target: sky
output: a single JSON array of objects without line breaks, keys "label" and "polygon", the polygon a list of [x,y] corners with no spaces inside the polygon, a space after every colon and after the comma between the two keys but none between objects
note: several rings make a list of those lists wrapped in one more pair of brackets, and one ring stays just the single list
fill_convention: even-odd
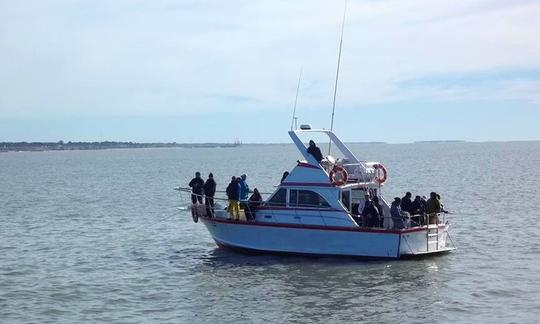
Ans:
[{"label": "sky", "polygon": [[540,1],[462,0],[449,1],[417,0],[281,1],[216,0],[204,1],[71,0],[27,1],[0,0],[0,141],[75,141],[204,142],[285,143],[291,141],[288,137],[299,75],[302,70],[296,114],[300,124],[310,123],[314,128],[329,128],[343,13],[347,6],[333,131],[345,141],[382,141],[394,143],[429,140],[507,141],[540,139]]}]

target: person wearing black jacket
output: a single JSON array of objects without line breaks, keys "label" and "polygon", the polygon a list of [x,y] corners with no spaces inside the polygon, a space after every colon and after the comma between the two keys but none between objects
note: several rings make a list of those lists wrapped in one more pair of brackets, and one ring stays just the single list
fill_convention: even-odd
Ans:
[{"label": "person wearing black jacket", "polygon": [[412,202],[411,198],[412,196],[411,192],[407,192],[405,196],[401,199],[401,204],[400,206],[402,211],[406,212],[411,213],[411,208]]},{"label": "person wearing black jacket", "polygon": [[261,195],[257,188],[255,188],[252,195],[250,197],[247,204],[248,208],[246,210],[246,215],[247,219],[252,220],[256,219],[255,218],[255,212],[257,208],[261,205],[263,200]]},{"label": "person wearing black jacket", "polygon": [[320,149],[318,148],[313,140],[310,140],[309,142],[309,146],[307,150],[307,153],[311,154],[317,161],[319,163],[322,161],[323,157]]},{"label": "person wearing black jacket", "polygon": [[362,225],[365,227],[375,227],[379,225],[379,211],[374,205],[369,196],[366,196],[365,205],[363,209],[361,214],[362,216]]},{"label": "person wearing black jacket", "polygon": [[207,213],[211,218],[213,215],[214,211],[213,206],[214,208],[214,197],[216,189],[216,183],[213,177],[213,173],[209,173],[208,178],[205,183],[203,188],[204,190],[205,200],[205,204],[207,209]]},{"label": "person wearing black jacket", "polygon": [[192,189],[192,194],[191,199],[193,204],[197,203],[197,201],[201,204],[202,204],[202,200],[204,181],[200,176],[200,172],[196,172],[195,174],[195,178],[192,179],[189,183],[189,187],[193,188]]},{"label": "person wearing black jacket", "polygon": [[417,195],[411,205],[411,210],[410,214],[413,215],[417,215],[425,213],[425,205],[422,201],[421,197],[418,195]]},{"label": "person wearing black jacket", "polygon": [[425,204],[422,200],[422,198],[418,195],[417,195],[411,205],[410,214],[412,216],[411,219],[412,219],[419,225],[424,225],[423,218],[421,215],[425,214]]},{"label": "person wearing black jacket", "polygon": [[226,189],[226,193],[228,197],[229,204],[228,211],[230,215],[233,220],[238,220],[240,211],[239,201],[240,197],[240,184],[238,180],[235,176],[232,176],[231,181]]}]

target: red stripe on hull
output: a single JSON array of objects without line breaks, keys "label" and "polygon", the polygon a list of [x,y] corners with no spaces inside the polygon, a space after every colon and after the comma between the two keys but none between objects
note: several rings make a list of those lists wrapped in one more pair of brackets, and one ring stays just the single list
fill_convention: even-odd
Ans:
[{"label": "red stripe on hull", "polygon": [[312,165],[307,163],[303,163],[301,162],[297,164],[297,166],[306,168],[319,169],[321,168],[318,166]]},{"label": "red stripe on hull", "polygon": [[341,210],[333,208],[295,208],[279,206],[262,206],[257,208],[257,210],[278,210],[305,211],[326,212],[346,212],[343,210]]}]

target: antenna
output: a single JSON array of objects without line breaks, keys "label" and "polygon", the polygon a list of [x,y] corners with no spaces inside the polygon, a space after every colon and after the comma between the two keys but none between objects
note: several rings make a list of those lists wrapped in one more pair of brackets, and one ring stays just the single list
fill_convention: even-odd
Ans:
[{"label": "antenna", "polygon": [[291,125],[291,132],[293,129],[293,125],[296,129],[297,127],[297,121],[298,117],[296,117],[296,110],[298,97],[301,80],[303,69],[303,67],[301,67],[299,75],[297,87],[293,113]]},{"label": "antenna", "polygon": [[[347,10],[347,1],[345,1],[345,5],[342,22],[342,25],[340,41],[337,66],[335,82],[333,101],[330,131],[333,131],[334,116],[337,92],[340,67],[340,66],[342,47],[344,30],[346,14]],[[330,154],[331,148],[331,139],[329,142],[328,154]]]}]

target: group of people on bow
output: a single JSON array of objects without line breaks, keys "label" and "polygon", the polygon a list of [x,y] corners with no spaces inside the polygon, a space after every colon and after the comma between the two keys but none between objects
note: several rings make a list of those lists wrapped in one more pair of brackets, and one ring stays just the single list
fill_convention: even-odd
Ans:
[{"label": "group of people on bow", "polygon": [[196,171],[195,176],[189,183],[189,186],[192,190],[191,200],[193,204],[203,204],[203,196],[205,199],[205,204],[207,207],[207,215],[212,216],[213,214],[214,202],[214,198],[216,190],[216,183],[212,173],[209,173],[207,181],[204,181],[201,177],[201,173]]},{"label": "group of people on bow", "polygon": [[[240,177],[232,176],[229,184],[226,189],[227,198],[229,203],[227,209],[232,220],[239,220],[240,218],[241,210],[243,210],[247,220],[253,220],[255,216],[254,210],[261,204],[263,200],[261,195],[257,188],[255,188],[251,191],[246,181],[247,179],[247,174],[243,173]],[[250,192],[252,196],[249,196]]]},{"label": "group of people on bow", "polygon": [[[243,210],[247,219],[253,219],[254,215],[253,211],[261,204],[263,200],[261,195],[257,188],[251,191],[247,182],[247,174],[242,174],[240,177],[232,176],[231,181],[227,187],[226,192],[228,201],[228,205],[227,209],[230,215],[230,219],[235,220],[240,220],[241,209]],[[189,182],[192,192],[191,199],[193,204],[203,204],[203,198],[207,209],[207,215],[212,218],[214,214],[214,198],[216,191],[216,183],[212,173],[208,174],[208,178],[205,182],[201,177],[200,172],[196,172],[195,177]],[[250,192],[253,195],[249,196]]]}]

